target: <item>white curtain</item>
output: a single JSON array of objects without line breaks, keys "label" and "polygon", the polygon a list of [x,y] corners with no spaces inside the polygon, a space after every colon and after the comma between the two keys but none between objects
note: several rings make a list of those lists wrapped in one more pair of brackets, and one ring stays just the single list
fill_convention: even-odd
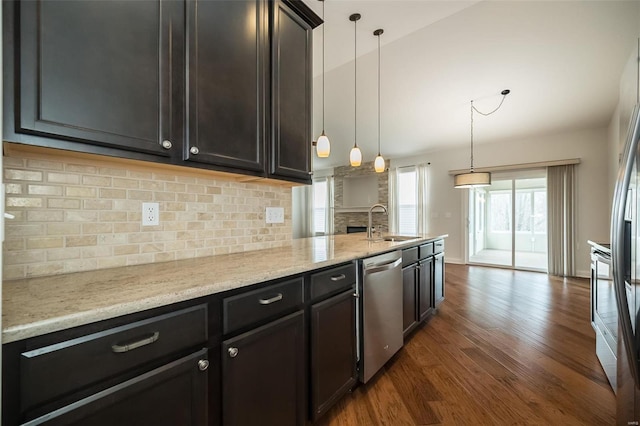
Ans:
[{"label": "white curtain", "polygon": [[548,273],[552,275],[565,276],[575,276],[575,254],[574,250],[575,242],[575,181],[575,165],[552,166],[547,168],[547,206],[548,212],[547,216],[548,224]]},{"label": "white curtain", "polygon": [[387,208],[388,214],[388,218],[389,234],[397,234],[399,226],[398,217],[398,199],[397,176],[398,172],[397,168],[390,168],[388,174],[388,204]]},{"label": "white curtain", "polygon": [[330,235],[334,234],[334,180],[333,176],[329,176],[326,178],[327,184],[327,196],[325,218],[325,235]]},{"label": "white curtain", "polygon": [[428,205],[429,168],[427,164],[422,164],[417,167],[417,188],[418,192],[417,197],[417,234],[428,234],[428,216],[429,212]]}]

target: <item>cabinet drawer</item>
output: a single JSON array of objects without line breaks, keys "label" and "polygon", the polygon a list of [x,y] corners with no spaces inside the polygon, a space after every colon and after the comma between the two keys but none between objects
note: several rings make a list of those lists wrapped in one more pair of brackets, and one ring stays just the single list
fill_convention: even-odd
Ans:
[{"label": "cabinet drawer", "polygon": [[356,282],[356,272],[354,263],[338,267],[322,272],[316,273],[311,275],[311,285],[310,294],[312,300],[322,296],[350,287]]},{"label": "cabinet drawer", "polygon": [[434,254],[434,245],[431,241],[430,243],[424,244],[419,247],[419,257],[421,260],[425,258]]},{"label": "cabinet drawer", "polygon": [[433,243],[434,245],[434,254],[436,254],[444,252],[444,240],[438,240]]},{"label": "cabinet drawer", "polygon": [[185,350],[207,341],[207,305],[199,305],[194,307],[159,316],[32,350],[22,353],[20,359],[21,391],[24,410],[36,405],[115,376],[136,367],[141,367],[165,356]]},{"label": "cabinet drawer", "polygon": [[292,308],[302,305],[303,301],[303,280],[301,277],[291,280],[276,284],[223,299],[223,333],[227,334],[247,326],[276,316],[280,314],[285,313]]},{"label": "cabinet drawer", "polygon": [[413,248],[404,249],[402,252],[402,266],[405,267],[412,264],[417,262],[418,260],[418,247],[411,247]]}]

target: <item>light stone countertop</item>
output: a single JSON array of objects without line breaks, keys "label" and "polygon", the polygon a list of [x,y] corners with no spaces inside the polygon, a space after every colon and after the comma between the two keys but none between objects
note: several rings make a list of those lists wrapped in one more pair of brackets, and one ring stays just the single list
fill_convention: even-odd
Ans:
[{"label": "light stone countertop", "polygon": [[280,248],[159,263],[123,267],[68,274],[7,281],[3,283],[2,342],[7,343],[102,320],[175,303],[313,270],[396,249],[418,245],[423,242],[443,238],[448,235],[425,236],[405,242],[367,241],[363,233],[355,234],[318,237],[293,240],[291,246]]}]

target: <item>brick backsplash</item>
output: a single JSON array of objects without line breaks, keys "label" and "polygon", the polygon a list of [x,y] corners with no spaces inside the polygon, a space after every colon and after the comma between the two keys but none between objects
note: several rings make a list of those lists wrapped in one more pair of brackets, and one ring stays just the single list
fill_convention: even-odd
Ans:
[{"label": "brick backsplash", "polygon": [[[6,211],[16,217],[5,222],[4,262],[3,279],[15,279],[164,261],[279,247],[291,244],[291,187],[269,182],[241,182],[231,177],[211,176],[208,172],[165,168],[144,163],[136,163],[135,167],[102,159],[68,158],[35,152],[24,154],[19,151],[4,154],[4,179],[6,186]],[[160,222],[158,226],[141,226],[142,202],[159,202]],[[285,224],[265,224],[265,207],[284,207]]]}]

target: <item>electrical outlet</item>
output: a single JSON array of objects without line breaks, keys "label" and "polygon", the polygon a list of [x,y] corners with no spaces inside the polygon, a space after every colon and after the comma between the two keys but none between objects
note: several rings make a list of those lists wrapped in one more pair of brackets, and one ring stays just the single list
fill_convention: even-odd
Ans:
[{"label": "electrical outlet", "polygon": [[284,207],[266,207],[266,212],[265,216],[267,224],[272,223],[284,223]]},{"label": "electrical outlet", "polygon": [[142,226],[154,226],[159,225],[159,203],[142,203]]}]

